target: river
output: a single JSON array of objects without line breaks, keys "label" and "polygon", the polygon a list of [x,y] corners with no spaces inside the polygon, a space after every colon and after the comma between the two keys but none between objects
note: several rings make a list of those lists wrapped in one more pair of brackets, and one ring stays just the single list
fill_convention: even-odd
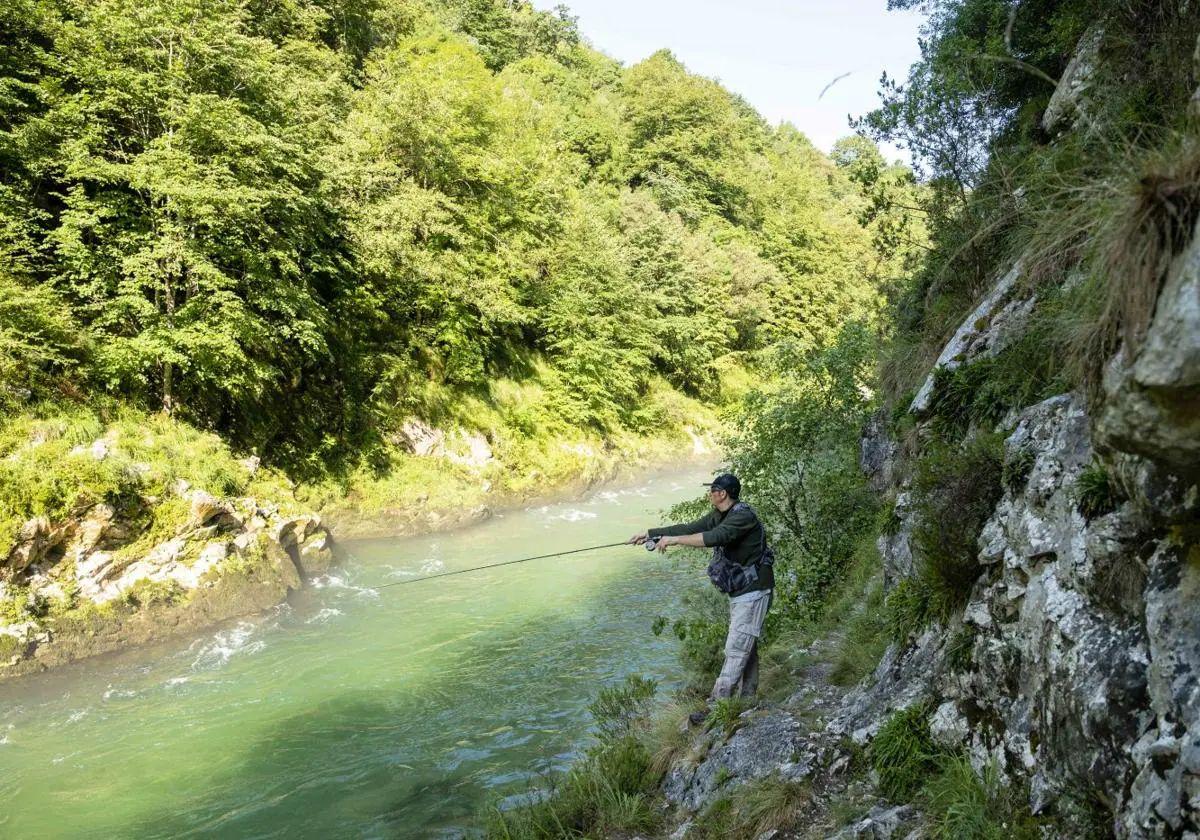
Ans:
[{"label": "river", "polygon": [[547,774],[564,769],[588,739],[588,706],[600,688],[633,673],[654,677],[666,688],[680,677],[674,637],[650,633],[654,616],[678,614],[680,593],[702,579],[700,570],[633,547],[619,547],[387,588],[373,586],[422,575],[623,539],[656,520],[664,507],[699,495],[699,481],[711,473],[696,465],[648,477],[641,483],[600,489],[585,499],[507,513],[470,528],[438,535],[348,543],[342,566],[270,613],[196,637],[91,660],[0,686],[0,836],[16,838],[279,837],[453,837],[472,825],[483,807],[537,787]]}]

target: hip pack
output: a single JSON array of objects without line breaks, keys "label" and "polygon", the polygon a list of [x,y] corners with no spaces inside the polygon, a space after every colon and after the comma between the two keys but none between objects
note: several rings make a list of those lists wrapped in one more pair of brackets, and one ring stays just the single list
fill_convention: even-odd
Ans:
[{"label": "hip pack", "polygon": [[[758,520],[763,546],[762,554],[753,564],[743,565],[728,558],[723,546],[716,546],[713,551],[713,558],[708,567],[707,572],[711,582],[719,590],[727,595],[734,596],[751,590],[759,578],[759,567],[774,565],[774,553],[767,543],[765,529],[760,520]],[[738,502],[729,510],[747,509],[754,513],[757,521],[757,515],[749,505],[743,502]]]}]

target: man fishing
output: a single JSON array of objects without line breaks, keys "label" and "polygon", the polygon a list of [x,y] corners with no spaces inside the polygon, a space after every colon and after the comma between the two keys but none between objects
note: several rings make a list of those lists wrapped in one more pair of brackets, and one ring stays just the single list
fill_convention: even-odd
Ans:
[{"label": "man fishing", "polygon": [[[730,619],[724,651],[724,663],[710,696],[713,700],[730,697],[736,690],[741,697],[752,697],[757,689],[759,670],[758,642],[773,592],[773,553],[767,545],[765,530],[752,507],[739,500],[741,488],[739,479],[731,474],[721,474],[707,484],[712,510],[694,522],[649,529],[630,538],[632,544],[654,543],[657,549],[664,552],[671,545],[713,548],[713,559],[708,568],[709,577],[716,587],[730,596]],[[697,712],[690,717],[693,723],[703,722],[706,712]]]}]

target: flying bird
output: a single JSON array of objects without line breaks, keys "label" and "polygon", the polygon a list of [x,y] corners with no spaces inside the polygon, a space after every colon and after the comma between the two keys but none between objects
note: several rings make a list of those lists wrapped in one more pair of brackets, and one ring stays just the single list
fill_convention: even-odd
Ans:
[{"label": "flying bird", "polygon": [[853,71],[849,71],[836,77],[823,88],[818,96],[818,100],[822,98],[826,92],[836,84],[836,83],[852,74]]}]

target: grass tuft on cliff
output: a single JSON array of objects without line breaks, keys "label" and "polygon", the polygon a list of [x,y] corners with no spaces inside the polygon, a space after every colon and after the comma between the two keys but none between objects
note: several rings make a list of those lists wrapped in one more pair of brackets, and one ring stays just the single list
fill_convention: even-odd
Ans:
[{"label": "grass tuft on cliff", "polygon": [[893,713],[883,724],[868,748],[867,755],[871,765],[878,775],[880,791],[892,801],[908,801],[919,791],[930,773],[936,770],[941,753],[932,740],[929,729],[930,710],[927,705],[919,703]]}]

